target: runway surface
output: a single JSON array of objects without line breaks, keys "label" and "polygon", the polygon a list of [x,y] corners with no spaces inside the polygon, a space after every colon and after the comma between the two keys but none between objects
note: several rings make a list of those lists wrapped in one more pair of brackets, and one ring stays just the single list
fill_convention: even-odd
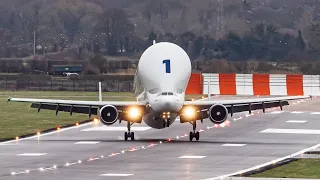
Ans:
[{"label": "runway surface", "polygon": [[320,99],[314,99],[310,101],[301,102],[285,108],[282,112],[276,109],[265,114],[256,112],[250,116],[246,113],[240,113],[229,119],[230,124],[223,127],[215,127],[209,120],[205,120],[204,124],[198,123],[198,130],[200,130],[200,142],[189,142],[189,133],[192,129],[191,124],[181,124],[177,121],[171,127],[161,130],[149,129],[145,124],[133,125],[132,129],[135,133],[136,141],[124,141],[123,135],[126,130],[124,122],[107,127],[100,124],[96,125],[91,123],[50,134],[29,139],[0,144],[0,179],[12,180],[37,179],[45,180],[68,179],[74,180],[89,179],[173,179],[212,179],[262,164],[299,151],[319,143],[320,129],[319,112],[314,111],[314,106],[320,106]]}]

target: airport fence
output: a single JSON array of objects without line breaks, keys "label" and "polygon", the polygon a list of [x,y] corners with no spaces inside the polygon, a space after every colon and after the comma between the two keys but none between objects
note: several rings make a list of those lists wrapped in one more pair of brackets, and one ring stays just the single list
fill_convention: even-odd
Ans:
[{"label": "airport fence", "polygon": [[[26,81],[14,80],[0,80],[0,90],[15,91],[77,91],[94,92],[98,92],[98,86],[99,80],[66,80],[58,81],[60,80],[38,81],[34,81],[30,80]],[[101,81],[102,91],[107,92],[133,92],[133,81]]]}]

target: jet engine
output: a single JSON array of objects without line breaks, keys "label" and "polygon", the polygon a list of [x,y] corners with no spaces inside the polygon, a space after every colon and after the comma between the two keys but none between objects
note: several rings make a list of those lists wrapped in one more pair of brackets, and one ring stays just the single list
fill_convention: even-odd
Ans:
[{"label": "jet engine", "polygon": [[209,108],[208,113],[209,118],[212,123],[216,124],[220,124],[222,123],[227,119],[228,115],[228,111],[226,107],[222,105],[218,104],[214,104],[216,105],[213,105]]},{"label": "jet engine", "polygon": [[110,105],[107,105],[103,106],[100,110],[100,122],[101,120],[102,124],[107,125],[111,125],[115,123],[118,119],[118,113],[119,115],[117,108],[114,106]]}]

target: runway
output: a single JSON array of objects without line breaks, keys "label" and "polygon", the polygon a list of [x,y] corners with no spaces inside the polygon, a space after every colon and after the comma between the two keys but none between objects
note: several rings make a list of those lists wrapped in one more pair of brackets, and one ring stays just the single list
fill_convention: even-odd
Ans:
[{"label": "runway", "polygon": [[320,129],[319,112],[314,111],[316,107],[320,105],[320,99],[314,99],[310,101],[301,102],[285,108],[281,113],[277,108],[264,114],[260,111],[249,116],[248,113],[240,113],[229,119],[230,124],[225,124],[220,127],[215,127],[209,120],[205,120],[204,124],[197,123],[200,133],[200,142],[189,142],[189,133],[193,127],[189,124],[182,124],[175,122],[171,127],[161,130],[150,129],[144,124],[132,126],[137,141],[123,141],[125,122],[108,127],[91,123],[50,134],[29,139],[0,144],[0,179],[29,179],[40,179],[44,180],[69,179],[73,180],[86,179],[207,179],[219,178],[224,175],[253,167],[294,153],[319,143]]}]

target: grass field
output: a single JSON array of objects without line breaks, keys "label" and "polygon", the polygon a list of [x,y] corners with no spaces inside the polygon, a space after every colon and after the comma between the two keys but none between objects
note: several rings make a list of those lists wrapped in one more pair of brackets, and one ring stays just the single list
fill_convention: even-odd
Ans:
[{"label": "grass field", "polygon": [[[0,140],[11,138],[31,133],[36,133],[36,132],[65,125],[72,124],[83,121],[88,120],[88,115],[78,114],[74,114],[70,118],[69,113],[63,112],[59,112],[58,116],[55,115],[55,111],[41,110],[40,113],[37,113],[37,109],[30,108],[31,103],[9,102],[8,104],[7,101],[8,97],[38,98],[46,99],[87,100],[98,100],[98,92],[82,92],[50,91],[0,91],[0,114],[1,118],[0,123]],[[103,101],[135,101],[134,93],[103,92]],[[187,95],[186,99],[198,99],[202,97],[198,95],[188,96]],[[95,117],[93,115],[92,119]]]},{"label": "grass field", "polygon": [[263,172],[258,174],[255,174],[249,177],[254,177],[275,178],[311,178],[315,179],[316,178],[320,178],[320,159],[299,159],[301,160],[294,161],[288,164],[269,170]]}]

